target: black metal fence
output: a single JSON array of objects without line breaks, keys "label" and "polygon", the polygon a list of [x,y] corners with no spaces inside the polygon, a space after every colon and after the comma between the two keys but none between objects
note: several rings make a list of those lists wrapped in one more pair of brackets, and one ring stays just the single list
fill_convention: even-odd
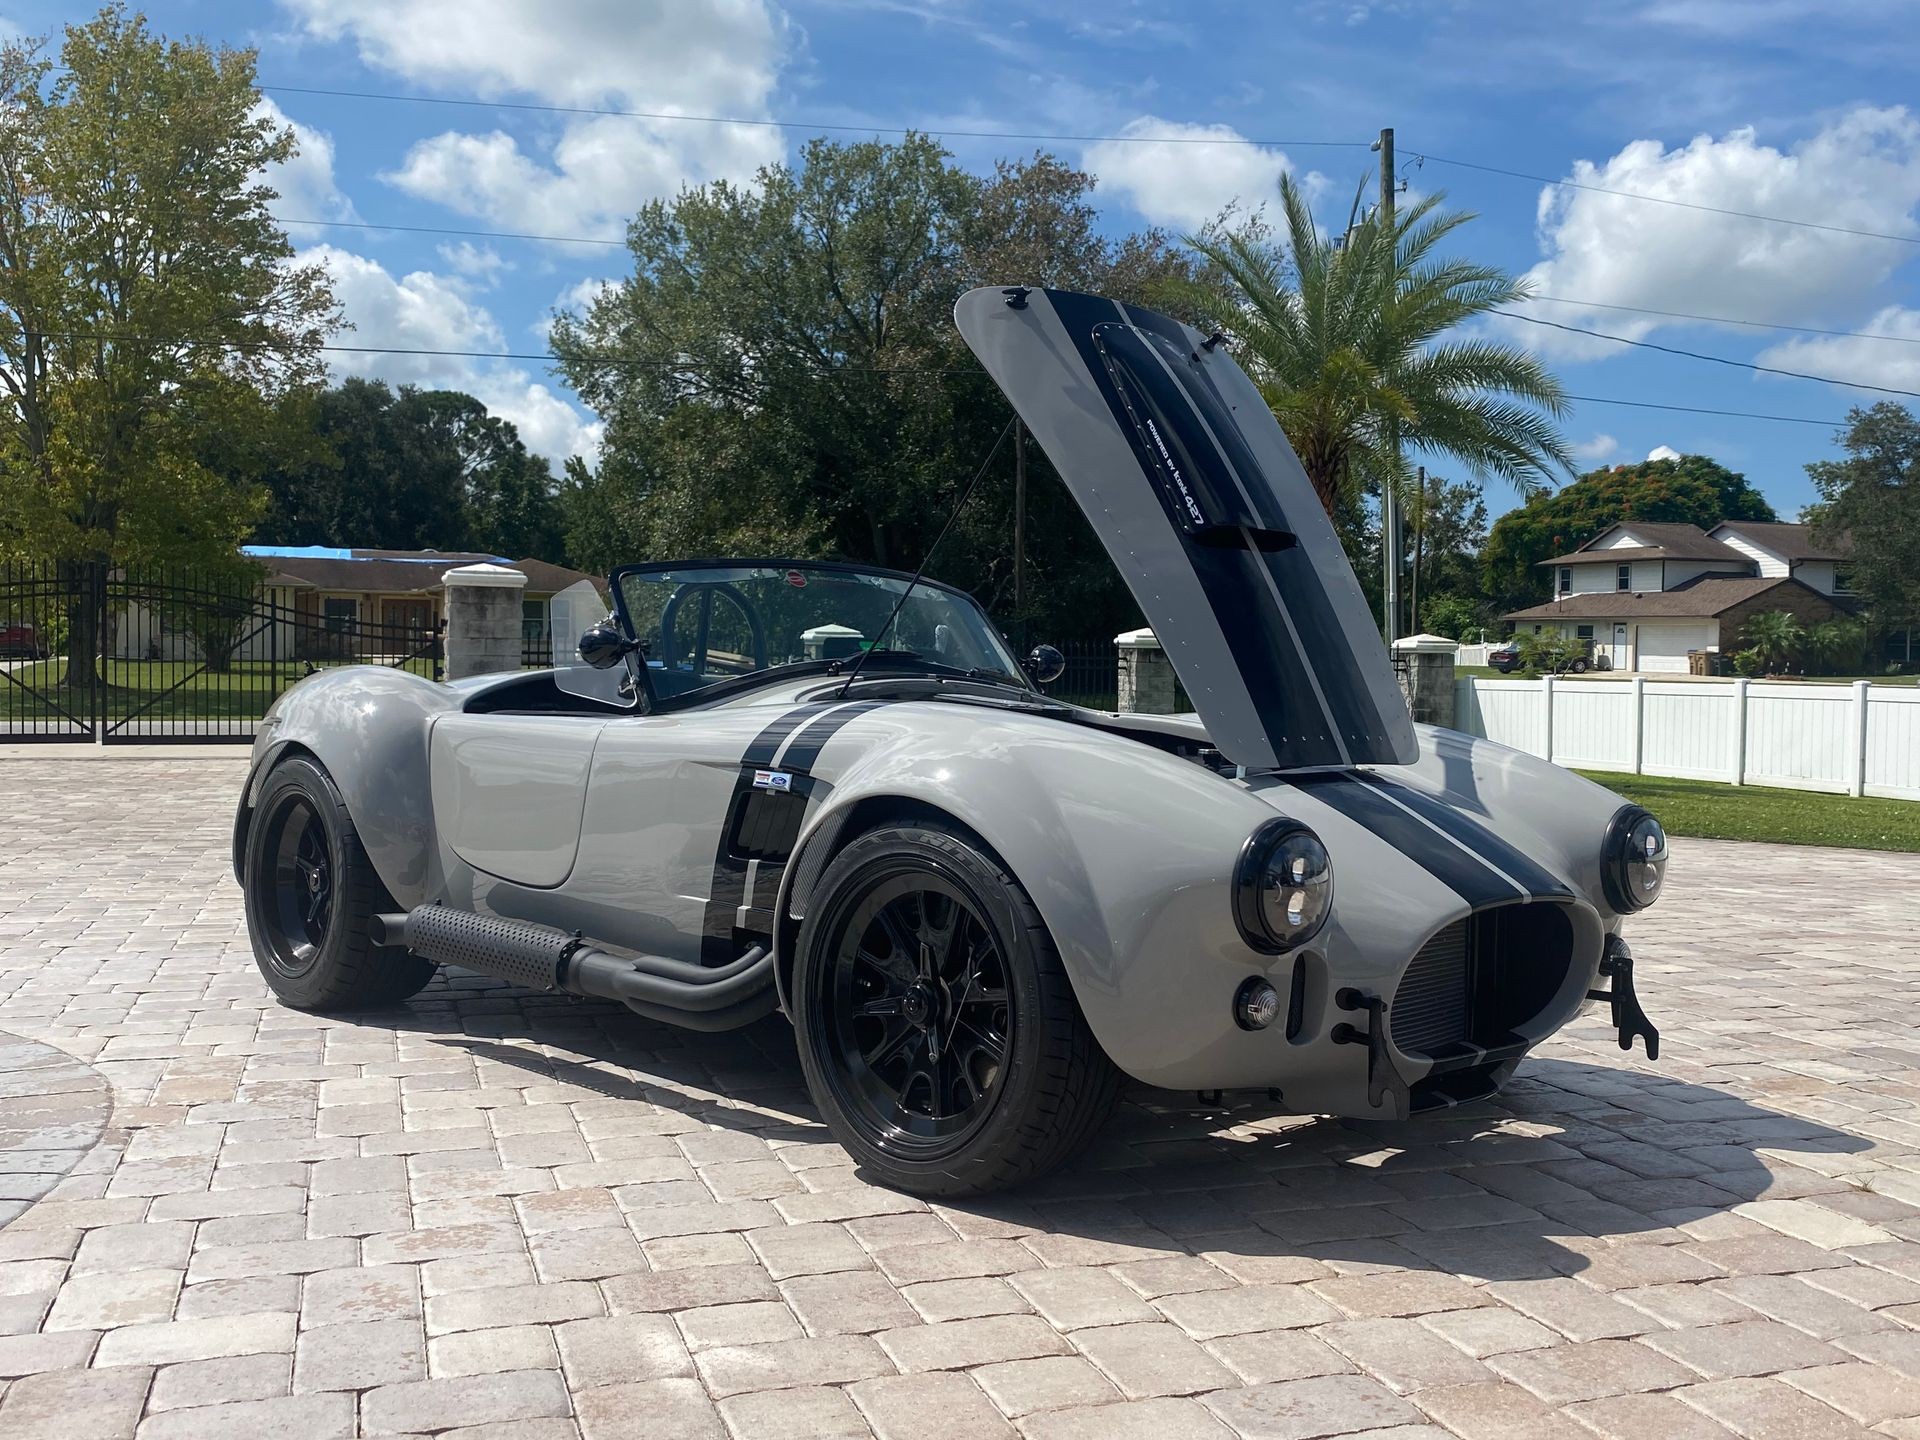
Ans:
[{"label": "black metal fence", "polygon": [[319,669],[349,664],[379,664],[440,678],[442,654],[440,626],[379,623],[301,600],[297,592],[269,592],[241,577],[211,577],[180,571],[132,572],[92,565],[0,566],[0,742],[99,740],[104,743],[246,742],[263,714],[287,688]]}]

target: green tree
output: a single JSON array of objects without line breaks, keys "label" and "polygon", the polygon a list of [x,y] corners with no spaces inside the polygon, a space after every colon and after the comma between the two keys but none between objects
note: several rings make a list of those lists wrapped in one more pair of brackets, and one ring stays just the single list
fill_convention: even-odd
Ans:
[{"label": "green tree", "polygon": [[1706,530],[1724,520],[1773,521],[1777,516],[1764,497],[1739,474],[1703,455],[1684,455],[1677,459],[1650,460],[1637,464],[1595,469],[1555,492],[1540,494],[1495,520],[1482,553],[1483,589],[1497,613],[1528,606],[1544,599],[1546,584],[1538,563],[1569,551],[1614,524],[1630,520],[1695,524]]},{"label": "green tree", "polygon": [[1813,668],[1824,674],[1844,674],[1854,672],[1863,661],[1867,638],[1866,627],[1860,620],[1849,617],[1835,617],[1807,627],[1802,644],[1803,651]]},{"label": "green tree", "polygon": [[1743,639],[1767,672],[1783,671],[1798,655],[1806,638],[1806,633],[1798,619],[1789,611],[1769,611],[1750,616],[1743,629]]},{"label": "green tree", "polygon": [[[67,28],[57,67],[31,42],[0,45],[0,509],[0,550],[90,568],[164,558],[225,565],[258,513],[260,494],[247,475],[204,463],[210,444],[235,457],[261,452],[231,438],[262,435],[277,423],[273,399],[312,383],[337,313],[318,266],[293,266],[291,246],[267,210],[276,193],[262,180],[263,168],[294,155],[294,135],[259,116],[253,52],[162,39],[116,4],[88,23]],[[81,604],[70,629],[67,683],[93,683],[92,607]]]},{"label": "green tree", "polygon": [[1848,429],[1840,441],[1847,458],[1810,463],[1806,468],[1822,499],[1807,512],[1817,538],[1827,545],[1848,551],[1851,588],[1865,599],[1872,622],[1881,631],[1920,627],[1920,510],[1920,422],[1903,406],[1885,401],[1850,411]]},{"label": "green tree", "polygon": [[1237,354],[1259,383],[1330,516],[1337,514],[1341,496],[1373,484],[1406,484],[1409,453],[1440,456],[1529,492],[1571,465],[1555,420],[1567,407],[1561,386],[1531,355],[1488,339],[1446,339],[1455,328],[1528,294],[1524,284],[1496,268],[1437,256],[1436,249],[1474,216],[1439,211],[1444,197],[1435,193],[1398,214],[1391,225],[1375,214],[1339,234],[1317,229],[1304,194],[1289,176],[1279,186],[1284,222],[1277,244],[1248,229],[1189,238],[1224,284],[1189,286],[1190,303],[1237,343]]},{"label": "green tree", "polygon": [[[810,142],[795,166],[769,166],[750,188],[718,182],[645,206],[628,227],[633,276],[599,296],[583,316],[558,316],[551,337],[564,374],[607,425],[599,466],[565,485],[568,552],[583,567],[687,554],[826,553],[910,568],[920,561],[965,481],[980,465],[1011,412],[952,330],[952,303],[973,283],[1062,283],[1143,300],[1192,267],[1155,234],[1107,240],[1087,199],[1094,181],[1043,154],[975,177],[923,135],[895,144]],[[1044,624],[1132,624],[1129,601],[1068,497],[1034,449],[1029,484],[1030,610]],[[934,572],[976,590],[1010,619],[1012,455],[1004,455],[943,547]]]},{"label": "green tree", "polygon": [[1476,616],[1482,607],[1478,581],[1478,553],[1487,532],[1487,513],[1478,483],[1453,482],[1437,475],[1416,476],[1408,491],[1403,534],[1408,554],[1403,558],[1402,573],[1408,577],[1408,634],[1434,630],[1435,607],[1446,600],[1459,600]]},{"label": "green tree", "polygon": [[392,388],[380,381],[351,378],[315,397],[299,396],[289,401],[289,423],[298,415],[318,440],[313,452],[265,475],[271,502],[255,536],[264,543],[487,551],[513,558],[562,559],[559,500],[548,464],[528,451],[511,422],[490,414],[480,400],[462,392]]}]

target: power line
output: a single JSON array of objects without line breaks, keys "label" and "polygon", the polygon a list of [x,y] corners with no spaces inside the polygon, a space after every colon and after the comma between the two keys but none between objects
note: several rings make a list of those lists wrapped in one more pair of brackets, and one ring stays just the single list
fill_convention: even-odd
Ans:
[{"label": "power line", "polygon": [[1568,189],[1609,195],[1708,213],[1910,245],[1920,245],[1920,236],[1888,233],[1748,211],[1580,182],[1552,178],[1502,167],[1419,152],[1416,158],[1444,165],[1533,182],[1560,189]]},{"label": "power line", "polygon": [[459,237],[535,241],[550,243],[623,247],[626,242],[621,239],[554,235],[523,232],[510,232],[463,228],[275,217],[282,226],[299,226],[455,236]]},{"label": "power line", "polygon": [[[564,358],[552,352],[494,352],[424,347],[351,346],[328,344],[313,347],[323,352],[538,362],[559,362]],[[1611,405],[1684,413],[1842,428],[1847,422],[1755,412],[1685,406],[1612,397],[1568,395],[1564,398],[1581,403]],[[299,348],[280,344],[224,340],[164,339],[93,332],[37,332],[51,338],[151,344],[193,344],[238,351]],[[834,371],[911,376],[965,376],[975,379],[986,378],[984,370],[972,367],[885,367],[833,366]],[[713,368],[673,361],[592,355],[579,358],[591,364],[620,368],[659,369],[694,371]]]},{"label": "power line", "polygon": [[1614,311],[1698,322],[1852,339],[1859,339],[1920,345],[1920,336],[1906,336],[1875,332],[1839,330],[1648,308],[1540,294],[1528,297],[1529,301],[1555,303],[1583,308]]},{"label": "power line", "polygon": [[[1549,303],[1704,323],[1832,337],[1920,345],[1920,337],[1795,325],[1733,317],[1634,306],[1537,293],[1526,298],[1532,303]],[[345,221],[283,216],[275,218],[284,226],[347,229],[375,232],[440,235],[471,239],[496,239],[623,248],[625,239],[359,221]]]},{"label": "power line", "polygon": [[1920,392],[1870,384],[1764,365],[1596,331],[1508,311],[1497,312],[1509,318],[1566,332],[1673,355],[1768,374],[1852,388],[1920,400]]},{"label": "power line", "polygon": [[[369,101],[708,124],[722,124],[823,133],[902,136],[918,133],[950,138],[1089,144],[1096,143],[1207,145],[1242,145],[1277,148],[1372,148],[1374,142],[1350,140],[1273,139],[1255,137],[1086,134],[853,125],[622,109],[267,84],[256,88],[273,93]],[[1603,194],[1724,216],[1920,246],[1920,235],[1904,235],[1743,210],[1552,177],[1428,152],[1414,152],[1415,159],[1565,189]]]},{"label": "power line", "polygon": [[1830,428],[1845,428],[1846,421],[1786,416],[1766,413],[1683,406],[1610,397],[1595,397],[1568,394],[1565,399],[1581,403],[1609,405],[1683,413],[1819,426]]},{"label": "power line", "polygon": [[1264,139],[1236,136],[1115,135],[1017,132],[946,128],[852,125],[593,107],[262,84],[256,87],[266,92],[397,103],[406,103],[599,117],[613,117],[866,135],[898,135],[924,134],[949,138],[1012,140],[1027,142],[1158,144],[1233,144],[1293,148],[1367,148],[1371,142],[1342,140]]}]

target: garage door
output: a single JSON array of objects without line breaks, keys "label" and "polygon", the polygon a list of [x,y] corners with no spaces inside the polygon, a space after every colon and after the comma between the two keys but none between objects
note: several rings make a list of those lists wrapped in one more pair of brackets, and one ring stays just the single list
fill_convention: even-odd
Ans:
[{"label": "garage door", "polygon": [[1688,651],[1710,648],[1715,642],[1715,627],[1712,621],[1685,625],[1660,625],[1640,624],[1638,634],[1638,668],[1643,671],[1685,673],[1688,667]]}]

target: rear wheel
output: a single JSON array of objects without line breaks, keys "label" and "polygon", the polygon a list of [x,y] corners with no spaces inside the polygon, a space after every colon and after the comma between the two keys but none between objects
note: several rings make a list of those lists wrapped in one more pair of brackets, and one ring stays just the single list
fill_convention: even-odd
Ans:
[{"label": "rear wheel", "polygon": [[1122,1080],[1086,1026],[1051,938],[1019,882],[968,839],[941,829],[917,826],[875,830],[851,842],[828,867],[799,935],[793,988],[800,1055],[810,1092],[842,1145],[885,1183],[917,1194],[949,1196],[987,1191],[1029,1179],[1059,1164],[1087,1141],[1112,1110]]},{"label": "rear wheel", "polygon": [[373,946],[370,937],[371,917],[395,905],[371,864],[332,779],[318,763],[303,756],[290,758],[269,772],[247,834],[244,892],[247,923],[257,966],[279,1000],[298,1009],[341,1010],[392,1004],[413,995],[431,979],[437,967],[402,950]]}]

